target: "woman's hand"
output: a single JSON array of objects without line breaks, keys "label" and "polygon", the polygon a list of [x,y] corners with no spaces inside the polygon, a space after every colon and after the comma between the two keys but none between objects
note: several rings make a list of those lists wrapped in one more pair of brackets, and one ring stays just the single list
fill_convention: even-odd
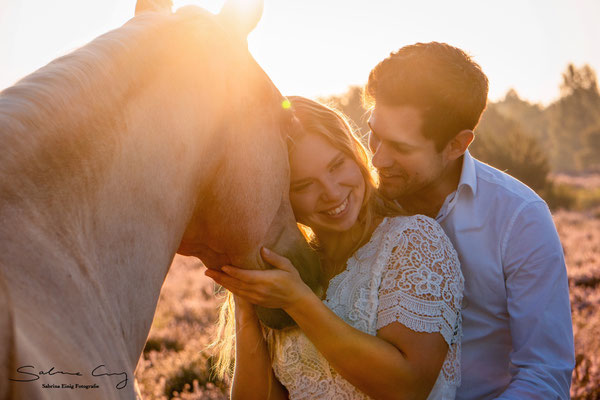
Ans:
[{"label": "woman's hand", "polygon": [[261,255],[266,262],[276,268],[268,270],[248,270],[230,266],[221,267],[223,272],[207,269],[205,274],[236,295],[256,305],[269,308],[281,308],[285,310],[310,295],[314,295],[312,291],[302,280],[298,272],[287,258],[281,256],[265,248],[261,248]]}]

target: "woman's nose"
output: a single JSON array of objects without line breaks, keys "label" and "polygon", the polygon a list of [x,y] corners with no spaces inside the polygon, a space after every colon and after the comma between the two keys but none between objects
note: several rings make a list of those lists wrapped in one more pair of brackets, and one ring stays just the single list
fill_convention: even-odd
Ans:
[{"label": "woman's nose", "polygon": [[323,200],[328,202],[338,200],[341,194],[341,189],[340,185],[336,182],[332,180],[322,181],[322,185],[323,191],[321,195]]}]

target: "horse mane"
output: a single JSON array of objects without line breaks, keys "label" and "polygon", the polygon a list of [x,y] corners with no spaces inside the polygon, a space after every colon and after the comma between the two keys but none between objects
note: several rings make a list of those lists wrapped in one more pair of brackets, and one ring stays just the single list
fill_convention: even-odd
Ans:
[{"label": "horse mane", "polygon": [[[150,85],[161,70],[178,65],[175,59],[184,57],[181,52],[189,51],[190,46],[203,46],[208,30],[220,29],[211,14],[197,7],[184,7],[174,14],[144,13],[124,25],[97,38],[85,46],[55,60],[0,93],[0,139],[3,149],[0,159],[0,202],[23,199],[30,201],[43,192],[49,193],[70,186],[69,195],[92,190],[102,178],[102,172],[117,151],[121,134],[127,130],[124,106]],[[78,171],[78,180],[72,176]]]}]

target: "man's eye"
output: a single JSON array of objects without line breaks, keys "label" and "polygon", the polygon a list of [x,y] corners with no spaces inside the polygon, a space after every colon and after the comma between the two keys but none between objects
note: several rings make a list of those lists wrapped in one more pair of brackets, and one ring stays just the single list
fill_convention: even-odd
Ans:
[{"label": "man's eye", "polygon": [[394,149],[396,152],[403,153],[409,153],[410,151],[411,150],[407,147],[401,144],[394,142],[389,142],[389,144],[393,150]]}]

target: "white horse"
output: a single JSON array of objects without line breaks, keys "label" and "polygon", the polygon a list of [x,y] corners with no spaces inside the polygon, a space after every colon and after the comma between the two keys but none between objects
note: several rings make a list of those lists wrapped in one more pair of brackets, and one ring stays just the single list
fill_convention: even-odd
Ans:
[{"label": "white horse", "polygon": [[[163,0],[139,7],[139,11],[154,7],[71,54],[58,59],[0,93],[0,399],[135,399],[133,373],[147,338],[162,284],[176,252],[199,257],[210,269],[229,263],[247,268],[265,268],[258,251],[263,244],[295,260],[304,279],[318,292],[318,261],[298,231],[288,198],[289,172],[284,129],[290,117],[281,106],[282,96],[248,53],[245,38],[260,18],[260,12],[251,13],[249,22],[228,3],[217,17],[196,7],[186,7],[173,14]],[[261,310],[260,315],[267,324],[278,328],[291,322],[284,313]]]}]

